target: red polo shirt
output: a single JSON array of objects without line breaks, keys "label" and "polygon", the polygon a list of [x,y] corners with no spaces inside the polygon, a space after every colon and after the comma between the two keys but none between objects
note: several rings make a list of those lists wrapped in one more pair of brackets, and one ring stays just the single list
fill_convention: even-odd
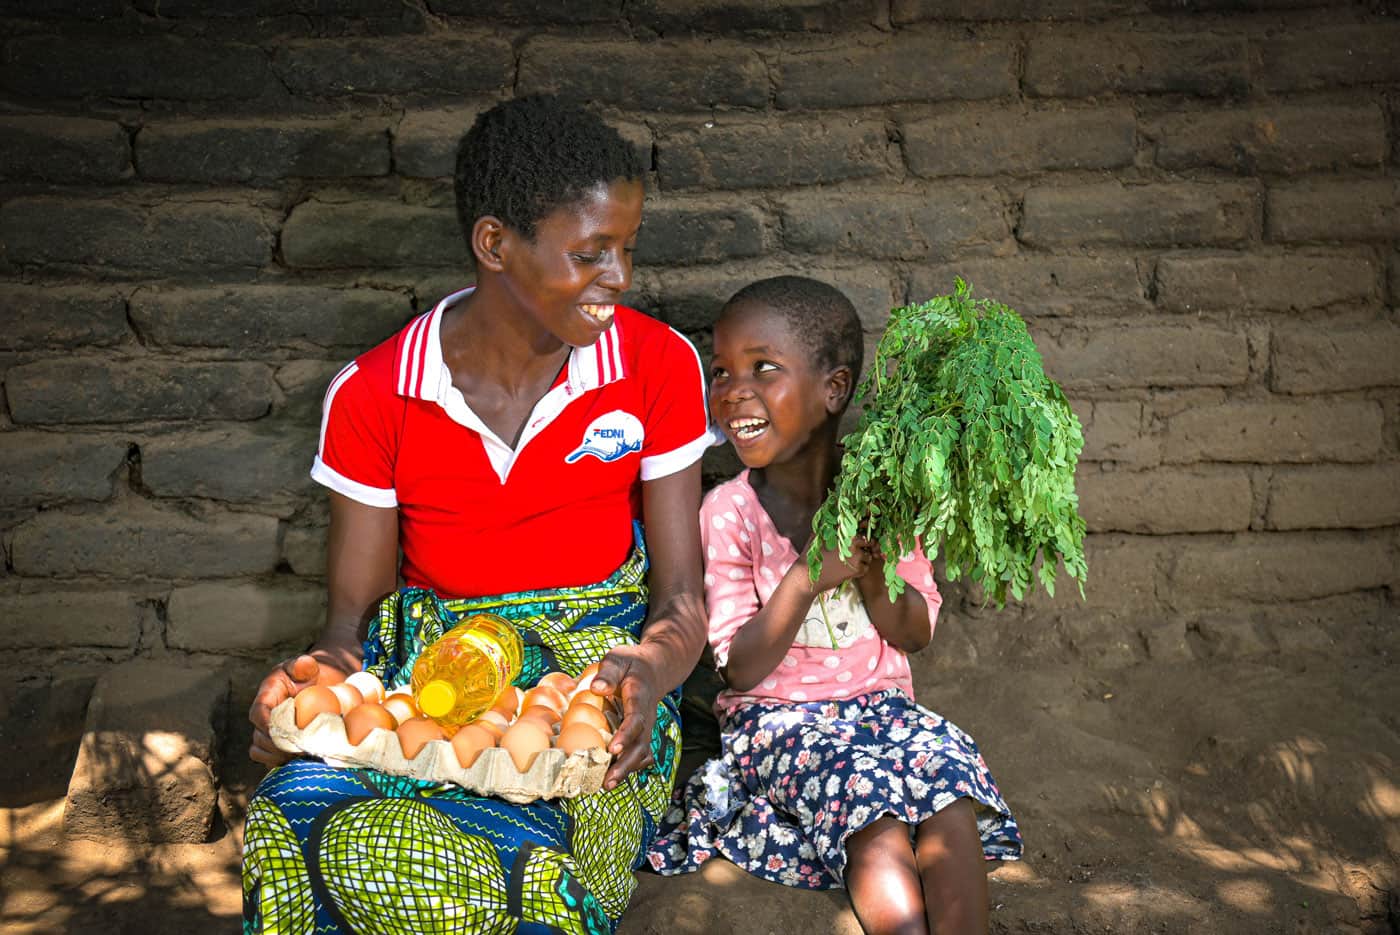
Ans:
[{"label": "red polo shirt", "polygon": [[628,307],[617,306],[612,325],[593,346],[573,349],[557,382],[536,405],[514,451],[480,420],[454,385],[442,358],[439,328],[443,311],[471,290],[451,294],[392,338],[356,359],[334,378],[325,396],[319,450],[311,472],[314,480],[360,503],[399,510],[403,578],[407,584],[432,588],[444,597],[467,597],[587,584],[605,578],[626,559],[632,544],[631,520],[641,518],[641,483],[693,465],[711,443],[703,373],[694,346],[670,327]]}]

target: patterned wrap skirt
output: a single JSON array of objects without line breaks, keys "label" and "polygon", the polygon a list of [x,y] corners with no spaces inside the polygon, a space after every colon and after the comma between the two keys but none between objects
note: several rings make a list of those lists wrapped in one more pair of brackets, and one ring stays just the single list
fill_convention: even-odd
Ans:
[{"label": "patterned wrap skirt", "polygon": [[913,827],[962,797],[972,799],[986,859],[1018,859],[1023,851],[1019,829],[972,738],[946,719],[920,706],[896,689],[839,701],[746,705],[722,719],[722,754],[695,772],[669,811],[647,858],[651,868],[664,876],[694,871],[711,856],[720,855],[757,877],[789,886],[812,889],[840,888],[844,881],[846,838],[887,814]]},{"label": "patterned wrap skirt", "polygon": [[[519,804],[471,793],[453,785],[396,777],[372,769],[331,767],[316,760],[296,759],[270,772],[256,789],[246,817],[243,867],[244,933],[586,933],[596,935],[613,931],[636,886],[632,871],[644,865],[647,849],[671,796],[680,744],[676,694],[662,698],[650,744],[655,766],[635,772],[614,789],[575,798]],[[417,654],[467,613],[487,610],[514,622],[525,642],[525,666],[515,684],[528,689],[550,670],[576,675],[615,645],[638,641],[646,613],[645,556],[639,540],[636,552],[614,575],[594,586],[445,601],[423,589],[403,589],[381,603],[365,645],[365,666],[391,686],[406,684]]]}]

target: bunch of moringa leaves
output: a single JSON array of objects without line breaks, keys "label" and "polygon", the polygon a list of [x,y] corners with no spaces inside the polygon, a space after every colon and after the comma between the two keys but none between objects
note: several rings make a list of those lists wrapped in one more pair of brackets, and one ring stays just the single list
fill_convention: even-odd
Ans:
[{"label": "bunch of moringa leaves", "polygon": [[1082,547],[1085,523],[1078,513],[1073,477],[1083,442],[1080,425],[1058,385],[1044,374],[1041,359],[1023,320],[1015,311],[997,302],[972,298],[970,287],[959,277],[953,294],[893,310],[871,367],[857,390],[864,409],[856,430],[845,439],[843,459],[830,494],[813,519],[814,539],[808,558],[814,580],[820,569],[822,549],[839,549],[843,559],[858,532],[877,542],[886,557],[885,578],[892,600],[904,589],[894,560],[920,543],[931,561],[942,551],[949,581],[966,575],[1001,607],[1008,591],[1018,600],[1031,588],[1039,555],[1038,579],[1052,596],[1059,561],[1082,589],[1087,570]]}]

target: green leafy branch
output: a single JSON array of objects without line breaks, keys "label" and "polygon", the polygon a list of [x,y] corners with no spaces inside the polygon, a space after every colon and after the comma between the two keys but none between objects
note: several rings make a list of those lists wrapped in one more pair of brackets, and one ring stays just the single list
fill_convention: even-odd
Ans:
[{"label": "green leafy branch", "polygon": [[[1052,596],[1059,564],[1078,582],[1081,598],[1087,570],[1082,547],[1085,524],[1079,513],[1073,478],[1083,442],[1081,427],[1058,385],[1045,375],[1041,359],[1023,319],[1013,310],[995,301],[972,298],[971,288],[958,277],[954,293],[893,310],[872,365],[857,390],[864,409],[856,430],[846,438],[843,458],[831,492],[813,519],[814,540],[807,558],[813,581],[820,574],[822,549],[836,549],[844,560],[859,529],[892,558],[909,553],[918,542],[931,561],[942,551],[949,580],[967,576],[1001,607],[1008,591],[1019,601],[1038,580]],[[893,560],[885,563],[885,580],[892,600],[905,588]]]}]

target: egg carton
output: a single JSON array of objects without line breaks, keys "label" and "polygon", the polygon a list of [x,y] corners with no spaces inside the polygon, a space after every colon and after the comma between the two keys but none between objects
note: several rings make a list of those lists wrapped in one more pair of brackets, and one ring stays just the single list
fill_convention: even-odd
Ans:
[{"label": "egg carton", "polygon": [[334,766],[372,767],[387,773],[429,781],[453,783],[467,790],[521,804],[541,799],[571,798],[599,791],[612,756],[603,749],[580,750],[570,754],[554,748],[540,751],[526,772],[520,772],[507,751],[499,747],[484,749],[469,769],[460,766],[449,740],[428,741],[412,760],[405,757],[396,732],[381,728],[372,730],[358,745],[351,745],[346,735],[342,715],[321,712],[304,729],[296,726],[294,699],[288,699],[272,709],[268,733],[279,750],[315,756]]}]

